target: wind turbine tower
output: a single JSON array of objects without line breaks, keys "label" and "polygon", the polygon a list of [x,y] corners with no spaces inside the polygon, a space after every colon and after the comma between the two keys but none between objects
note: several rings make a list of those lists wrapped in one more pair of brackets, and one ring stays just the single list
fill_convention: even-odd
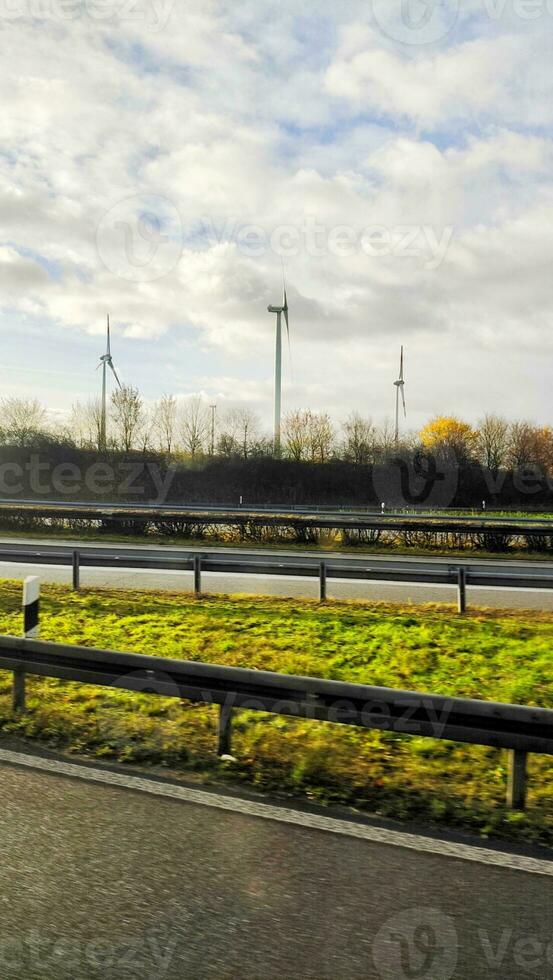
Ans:
[{"label": "wind turbine tower", "polygon": [[100,432],[100,449],[105,451],[107,443],[107,371],[108,367],[112,372],[120,389],[122,386],[114,366],[111,351],[110,322],[110,318],[108,313],[107,320],[107,338],[106,353],[102,355],[97,369],[102,368],[102,388],[101,409]]},{"label": "wind turbine tower", "polygon": [[400,396],[402,401],[404,418],[406,418],[405,385],[404,374],[404,349],[402,345],[401,350],[399,379],[394,382],[396,389],[396,400],[395,423],[395,445],[398,446],[399,442],[400,406]]},{"label": "wind turbine tower", "polygon": [[275,394],[274,417],[274,452],[277,457],[280,456],[281,446],[282,391],[282,315],[285,319],[288,339],[288,342],[290,338],[289,329],[289,312],[285,282],[283,285],[283,300],[282,305],[278,306],[271,305],[267,308],[269,313],[276,314],[276,343],[275,366]]}]

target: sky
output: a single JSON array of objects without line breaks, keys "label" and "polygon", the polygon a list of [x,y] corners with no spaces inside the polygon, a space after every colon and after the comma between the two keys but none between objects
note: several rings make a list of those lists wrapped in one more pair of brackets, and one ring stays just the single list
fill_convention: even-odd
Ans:
[{"label": "sky", "polygon": [[0,340],[4,370],[0,396],[38,397],[61,419],[73,403],[99,394],[98,358],[103,351],[106,314],[112,315],[114,362],[124,382],[137,386],[148,402],[167,392],[183,398],[197,393],[219,406],[246,405],[258,411],[269,429],[272,412],[275,319],[266,307],[281,300],[283,266],[287,277],[291,335],[284,365],[284,409],[326,410],[338,421],[356,410],[380,423],[393,414],[401,344],[405,346],[408,426],[415,429],[435,414],[455,414],[474,422],[487,413],[551,423],[553,411],[553,0],[311,0],[305,5],[283,0],[0,0],[2,123],[0,129]]}]

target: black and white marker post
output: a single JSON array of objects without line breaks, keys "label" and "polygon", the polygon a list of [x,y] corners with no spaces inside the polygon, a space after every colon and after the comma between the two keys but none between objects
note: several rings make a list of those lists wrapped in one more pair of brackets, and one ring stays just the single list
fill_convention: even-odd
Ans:
[{"label": "black and white marker post", "polygon": [[38,637],[39,627],[40,584],[39,577],[32,576],[25,579],[24,584],[23,602],[24,622],[24,636],[28,639],[33,639]]},{"label": "black and white marker post", "polygon": [[[24,580],[23,603],[24,629],[24,638],[29,639],[37,638],[39,630],[40,584],[39,577],[33,576]],[[18,668],[14,671],[13,694],[13,708],[15,712],[24,712],[26,704],[25,673],[24,668]]]}]

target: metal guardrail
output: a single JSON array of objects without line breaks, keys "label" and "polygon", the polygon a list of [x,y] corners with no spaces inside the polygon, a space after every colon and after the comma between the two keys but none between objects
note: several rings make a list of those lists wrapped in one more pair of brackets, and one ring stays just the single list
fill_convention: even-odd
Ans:
[{"label": "metal guardrail", "polygon": [[528,753],[553,754],[553,710],[456,698],[347,683],[343,682],[147,656],[36,641],[7,636],[0,638],[0,669],[14,671],[14,711],[25,711],[25,678],[28,674],[151,694],[219,706],[218,750],[220,755],[230,753],[232,716],[235,709],[245,709],[402,734],[508,749],[510,753],[508,803],[511,808],[524,808],[526,793],[526,766]]},{"label": "metal guardrail", "polygon": [[46,564],[72,567],[73,587],[76,591],[80,586],[82,568],[136,569],[157,571],[194,572],[194,591],[199,594],[202,590],[202,573],[280,576],[314,578],[319,579],[321,600],[327,599],[328,581],[333,579],[432,585],[448,585],[457,587],[459,612],[465,612],[467,607],[467,587],[487,588],[553,590],[553,574],[510,572],[492,572],[462,564],[438,565],[431,569],[417,568],[385,568],[359,562],[355,565],[317,558],[291,561],[279,560],[270,555],[258,555],[255,561],[222,554],[215,555],[190,553],[180,556],[148,554],[128,555],[82,549],[61,551],[20,548],[16,550],[0,548],[0,561],[27,564]]},{"label": "metal guardrail", "polygon": [[48,519],[59,517],[69,520],[78,520],[123,522],[136,521],[166,523],[179,521],[217,525],[230,525],[243,526],[248,523],[270,526],[302,526],[315,529],[403,531],[428,531],[448,533],[497,534],[534,537],[553,534],[553,519],[545,517],[514,517],[468,516],[450,511],[442,514],[428,512],[406,513],[402,511],[357,508],[348,509],[321,505],[266,505],[242,504],[238,505],[164,504],[103,503],[18,500],[0,499],[0,514]]}]

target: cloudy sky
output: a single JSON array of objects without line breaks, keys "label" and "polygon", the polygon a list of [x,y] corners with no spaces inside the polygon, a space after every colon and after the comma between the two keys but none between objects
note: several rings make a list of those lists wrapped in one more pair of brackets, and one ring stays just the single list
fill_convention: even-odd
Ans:
[{"label": "cloudy sky", "polygon": [[97,392],[106,312],[113,318],[115,361],[125,381],[138,386],[148,401],[167,391],[183,396],[199,392],[218,404],[248,403],[270,424],[275,324],[266,305],[280,301],[284,261],[291,312],[291,352],[285,363],[284,407],[326,408],[338,419],[354,408],[380,421],[392,414],[400,345],[405,344],[409,424],[415,428],[431,415],[450,411],[474,421],[487,411],[551,422],[553,413],[553,2],[542,0],[312,0],[304,5],[284,0],[0,0],[2,123],[0,130],[0,324],[3,370],[2,394],[36,395],[58,414]]}]

